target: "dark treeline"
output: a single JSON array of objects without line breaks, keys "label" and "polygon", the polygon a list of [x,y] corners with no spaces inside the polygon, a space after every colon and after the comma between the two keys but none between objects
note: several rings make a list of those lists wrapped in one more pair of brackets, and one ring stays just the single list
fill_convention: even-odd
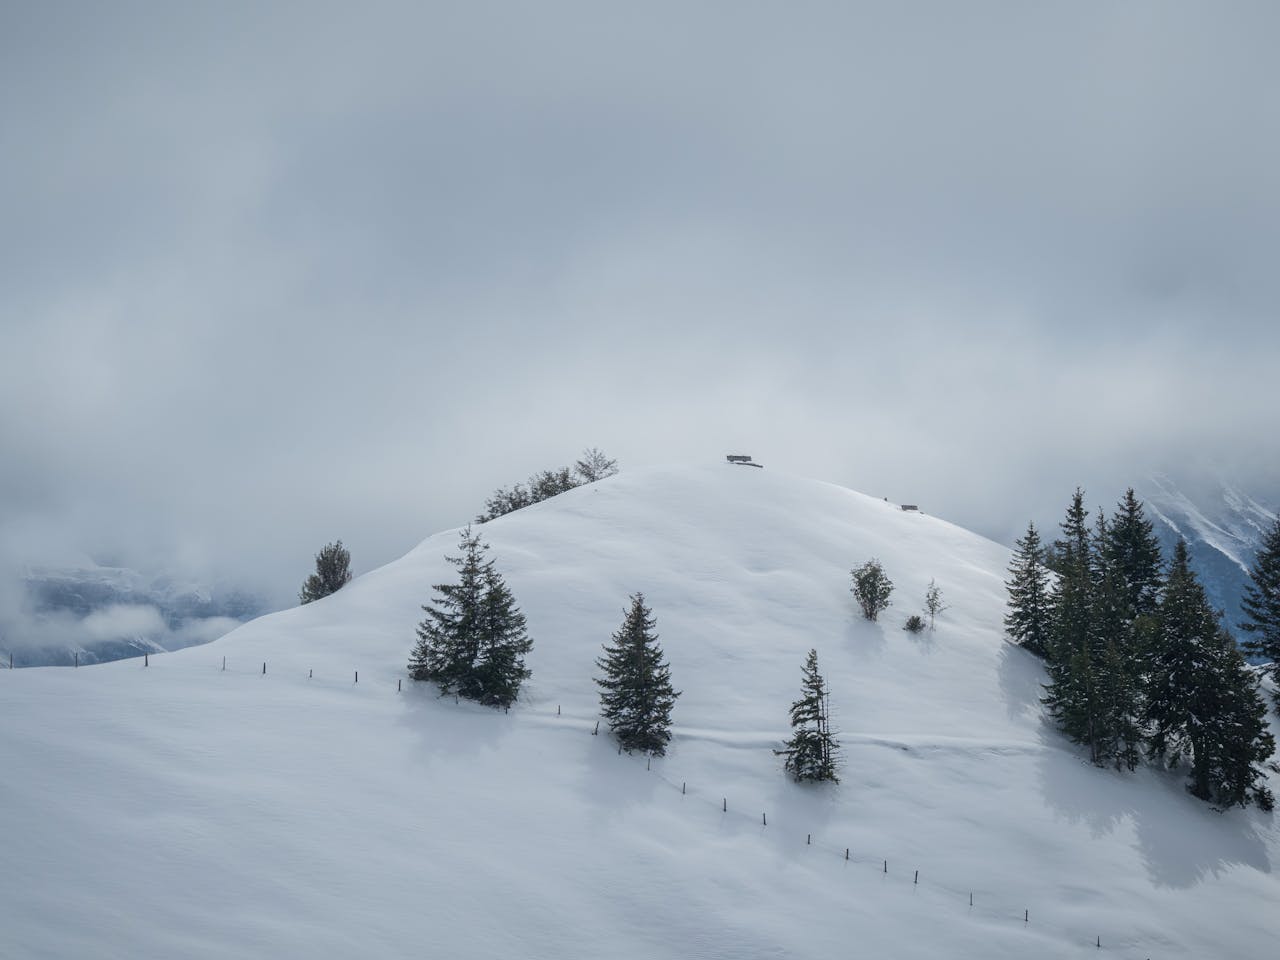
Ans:
[{"label": "dark treeline", "polygon": [[1043,701],[1060,729],[1072,740],[1087,747],[1093,763],[1132,770],[1143,760],[1189,770],[1189,791],[1223,808],[1252,802],[1270,810],[1275,800],[1265,785],[1262,766],[1275,751],[1257,675],[1248,665],[1190,567],[1185,543],[1180,542],[1167,564],[1141,502],[1130,489],[1109,518],[1101,509],[1091,525],[1082,492],[1077,489],[1061,525],[1062,537],[1048,546],[1032,524],[1016,545],[1008,583],[1009,607],[1005,623],[1010,638],[1046,661],[1049,677]]}]

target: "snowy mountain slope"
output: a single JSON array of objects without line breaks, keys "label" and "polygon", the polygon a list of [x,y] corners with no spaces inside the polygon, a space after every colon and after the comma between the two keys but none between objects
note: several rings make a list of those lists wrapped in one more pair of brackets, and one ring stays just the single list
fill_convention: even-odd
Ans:
[{"label": "snowy mountain slope", "polygon": [[1275,521],[1276,511],[1222,478],[1214,477],[1193,477],[1184,479],[1181,485],[1168,475],[1153,476],[1138,492],[1145,502],[1154,522],[1166,556],[1170,555],[1179,537],[1187,541],[1193,567],[1202,580],[1212,603],[1223,611],[1229,624],[1237,627],[1242,617],[1240,604],[1249,580],[1249,574],[1265,535]]},{"label": "snowy mountain slope", "polygon": [[[1181,778],[1145,770],[1129,776],[1092,768],[1040,720],[1038,663],[1000,639],[1006,549],[951,525],[830,485],[721,465],[626,473],[507,516],[481,528],[535,636],[527,696],[508,714],[438,699],[425,685],[396,690],[431,583],[452,578],[456,531],[445,532],[325,600],[257,620],[208,645],[154,658],[76,669],[0,672],[0,757],[7,870],[0,874],[0,957],[260,957],[295,956],[774,957],[844,955],[963,958],[1096,956],[1135,957],[1256,957],[1268,954],[1280,929],[1280,836],[1274,818],[1252,810],[1218,814],[1184,793]],[[668,757],[647,764],[591,734],[597,709],[592,664],[636,589],[652,604],[677,689],[676,736]],[[781,741],[807,648],[817,647],[846,750],[842,785],[812,790],[788,783],[770,749]],[[896,583],[895,604],[877,624],[861,621],[849,591],[849,568],[875,555]],[[934,634],[911,636],[900,628],[934,577],[950,603]]]}]

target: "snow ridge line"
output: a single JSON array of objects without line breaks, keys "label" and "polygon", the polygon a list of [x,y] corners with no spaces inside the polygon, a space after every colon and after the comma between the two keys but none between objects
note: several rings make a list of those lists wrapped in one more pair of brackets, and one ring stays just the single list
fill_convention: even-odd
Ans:
[{"label": "snow ridge line", "polygon": [[[902,877],[902,885],[932,893],[935,903],[942,907],[957,900],[966,907],[968,918],[1021,923],[1030,930],[1030,904],[1017,909],[1000,905],[987,907],[987,897],[994,899],[1000,894],[989,889],[963,886],[934,879],[926,872],[922,879],[919,867],[911,867],[909,884],[907,872],[890,871],[890,866],[901,862],[888,857],[873,856],[834,844],[822,837],[807,831],[805,845],[831,855],[832,860],[877,868],[888,883]],[[1035,932],[1047,931],[1064,945],[1092,951],[1091,956],[1104,948],[1114,957],[1155,959],[1149,948],[1150,937],[1131,936],[1123,937],[1111,932],[1104,938],[1101,931],[1084,936],[1064,925],[1041,920],[1038,908]],[[646,772],[651,772],[684,799],[692,799],[718,811],[722,818],[731,817],[757,825],[760,830],[778,829],[788,824],[768,823],[768,810],[761,810],[759,819],[752,813],[741,811],[736,804],[730,809],[727,795],[714,796],[689,787],[688,780],[675,781],[663,771],[667,758],[646,757]],[[595,736],[596,721],[563,714],[558,705],[556,713],[521,711],[521,715],[544,727],[570,727],[575,731]],[[907,749],[903,742],[868,736],[859,742],[885,745],[897,749]],[[266,662],[261,671],[228,670],[225,657],[219,670],[241,676],[266,676]],[[682,734],[673,735],[673,742],[683,739],[704,739],[720,742],[706,731],[699,731],[690,737]],[[743,747],[749,745],[741,740],[728,739],[725,745]],[[945,737],[939,750],[959,748],[945,743]],[[402,678],[397,678],[397,693],[403,692]],[[357,685],[359,671],[354,669],[352,686]],[[315,683],[314,675],[308,670],[308,683]],[[781,742],[781,738],[767,742],[771,747]],[[628,752],[626,760],[640,760]],[[965,738],[951,738],[963,745]],[[977,746],[985,741],[968,741]],[[654,759],[660,768],[654,771]]]}]

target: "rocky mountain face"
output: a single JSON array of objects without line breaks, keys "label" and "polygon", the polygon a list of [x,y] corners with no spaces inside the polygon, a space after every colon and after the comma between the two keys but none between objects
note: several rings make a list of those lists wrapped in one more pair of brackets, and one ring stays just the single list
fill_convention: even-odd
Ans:
[{"label": "rocky mountain face", "polygon": [[1241,615],[1240,602],[1249,579],[1249,573],[1265,533],[1275,521],[1280,497],[1244,492],[1222,478],[1177,481],[1166,475],[1156,475],[1136,491],[1144,501],[1168,557],[1179,537],[1186,538],[1193,567],[1202,580],[1211,601],[1224,612],[1226,620],[1236,634]]}]

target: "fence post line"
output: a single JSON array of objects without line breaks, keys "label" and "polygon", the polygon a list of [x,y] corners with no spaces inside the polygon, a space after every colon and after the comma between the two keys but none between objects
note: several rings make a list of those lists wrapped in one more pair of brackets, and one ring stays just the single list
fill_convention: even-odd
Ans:
[{"label": "fence post line", "polygon": [[682,782],[682,795],[685,795],[686,792],[687,782],[683,781]]},{"label": "fence post line", "polygon": [[887,873],[887,859],[884,860],[884,866],[883,871],[886,875]]},{"label": "fence post line", "polygon": [[722,812],[727,812],[727,798],[723,798],[722,803]]},{"label": "fence post line", "polygon": [[1029,923],[1029,907],[1024,912],[1024,923]]},{"label": "fence post line", "polygon": [[79,655],[77,650],[75,653],[75,668],[78,668]]},{"label": "fence post line", "polygon": [[917,868],[914,875],[913,884],[918,885],[918,879],[919,871]]},{"label": "fence post line", "polygon": [[561,707],[558,703],[557,708],[557,716],[561,716]]},{"label": "fence post line", "polygon": [[149,654],[144,652],[144,667],[149,666]]},{"label": "fence post line", "polygon": [[973,894],[974,893],[970,892],[969,897],[969,906],[972,907],[973,905]]},{"label": "fence post line", "polygon": [[806,845],[811,845],[811,834],[807,834]]},{"label": "fence post line", "polygon": [[226,659],[225,654],[222,659],[222,671],[226,672],[225,671],[226,667]]},{"label": "fence post line", "polygon": [[401,692],[401,688],[402,678],[398,678],[397,683],[397,692]]},{"label": "fence post line", "polygon": [[762,812],[762,826],[767,826],[767,814]]},{"label": "fence post line", "polygon": [[647,771],[651,769],[651,756],[646,758],[646,769]]},{"label": "fence post line", "polygon": [[267,662],[263,661],[262,675],[266,675],[266,663]]},{"label": "fence post line", "polygon": [[599,727],[599,720],[596,720],[595,727],[592,735],[594,736],[598,735]]},{"label": "fence post line", "polygon": [[354,672],[354,682],[358,684],[358,670],[357,670],[355,671]]},{"label": "fence post line", "polygon": [[850,858],[850,852],[849,848],[846,848],[844,860],[845,859],[847,862]]}]

